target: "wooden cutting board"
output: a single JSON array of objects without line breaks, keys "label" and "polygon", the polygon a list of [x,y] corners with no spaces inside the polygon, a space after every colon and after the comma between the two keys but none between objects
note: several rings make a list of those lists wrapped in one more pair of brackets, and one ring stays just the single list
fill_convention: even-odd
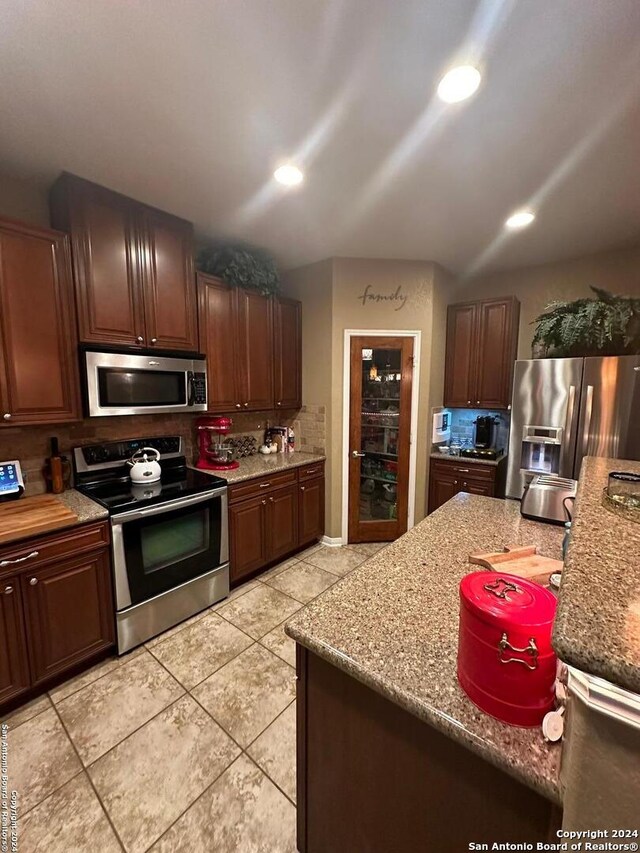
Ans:
[{"label": "wooden cutting board", "polygon": [[19,499],[0,505],[0,544],[13,541],[71,525],[78,521],[78,516],[55,496],[51,495],[40,495],[32,497]]},{"label": "wooden cutting board", "polygon": [[506,546],[502,552],[495,552],[474,554],[469,557],[470,562],[484,567],[490,571],[504,572],[528,579],[543,585],[548,585],[551,574],[562,571],[564,562],[537,554],[536,546]]}]

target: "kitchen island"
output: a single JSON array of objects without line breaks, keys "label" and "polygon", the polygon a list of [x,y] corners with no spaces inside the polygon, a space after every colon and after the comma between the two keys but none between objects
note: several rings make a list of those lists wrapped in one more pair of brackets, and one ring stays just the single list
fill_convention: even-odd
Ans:
[{"label": "kitchen island", "polygon": [[456,668],[460,578],[474,569],[467,561],[471,552],[499,550],[505,545],[536,545],[543,555],[561,558],[562,529],[521,519],[518,503],[460,493],[412,530],[379,553],[288,622],[285,630],[298,644],[298,771],[299,847],[300,851],[466,850],[470,841],[541,841],[550,836],[560,820],[559,747],[545,744],[540,730],[510,727],[481,712],[458,687]]}]

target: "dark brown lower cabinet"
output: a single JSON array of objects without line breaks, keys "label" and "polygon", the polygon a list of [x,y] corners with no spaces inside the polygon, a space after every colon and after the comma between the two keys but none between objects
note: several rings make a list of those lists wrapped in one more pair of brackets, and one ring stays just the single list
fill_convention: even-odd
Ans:
[{"label": "dark brown lower cabinet", "polygon": [[552,841],[561,824],[561,810],[554,804],[461,745],[298,644],[297,649],[297,778],[298,850],[302,853],[334,853],[341,850],[362,853],[415,853],[419,851],[469,851],[471,842],[491,844],[497,842],[519,843]]},{"label": "dark brown lower cabinet", "polygon": [[0,584],[0,636],[3,652],[0,656],[0,711],[17,704],[101,657],[114,647],[115,621],[112,591],[108,524],[101,523],[73,528],[38,538],[2,546],[0,552]]},{"label": "dark brown lower cabinet", "polygon": [[300,467],[231,485],[229,493],[230,581],[234,584],[301,548],[319,539],[324,534],[324,462],[318,462],[308,468]]},{"label": "dark brown lower cabinet", "polygon": [[490,465],[467,462],[464,458],[458,457],[454,459],[431,459],[429,485],[429,513],[433,512],[457,494],[461,492],[492,497],[503,497],[506,472],[506,458],[502,459],[497,465]]},{"label": "dark brown lower cabinet", "polygon": [[29,672],[26,653],[26,638],[22,608],[19,576],[5,576],[0,586],[0,659],[0,705],[11,700],[29,687]]}]

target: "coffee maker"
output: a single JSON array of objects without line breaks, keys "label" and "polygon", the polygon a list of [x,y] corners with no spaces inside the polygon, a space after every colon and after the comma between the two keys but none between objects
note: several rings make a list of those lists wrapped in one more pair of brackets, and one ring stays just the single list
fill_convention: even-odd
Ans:
[{"label": "coffee maker", "polygon": [[202,417],[197,420],[196,424],[198,439],[199,457],[195,467],[204,470],[231,470],[239,467],[239,463],[235,458],[235,451],[232,446],[223,442],[222,438],[228,434],[232,425],[232,419],[228,417]]},{"label": "coffee maker", "polygon": [[494,441],[494,426],[497,421],[496,417],[492,415],[487,415],[483,416],[478,416],[475,421],[475,447],[481,449],[489,449],[493,447]]}]

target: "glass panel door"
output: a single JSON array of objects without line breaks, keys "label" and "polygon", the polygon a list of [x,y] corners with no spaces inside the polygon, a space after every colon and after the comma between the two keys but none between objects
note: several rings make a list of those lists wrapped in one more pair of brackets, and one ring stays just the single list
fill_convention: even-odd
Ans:
[{"label": "glass panel door", "polygon": [[409,445],[410,441],[412,361],[413,338],[359,338],[352,338],[351,367],[349,542],[393,540],[407,530]]}]

